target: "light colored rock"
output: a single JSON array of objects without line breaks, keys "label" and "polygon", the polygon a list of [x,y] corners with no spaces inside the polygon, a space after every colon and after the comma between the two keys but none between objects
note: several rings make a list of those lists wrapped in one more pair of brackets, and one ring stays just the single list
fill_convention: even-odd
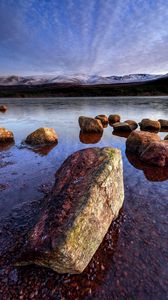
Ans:
[{"label": "light colored rock", "polygon": [[154,120],[146,119],[142,119],[142,121],[138,124],[140,125],[140,129],[143,131],[159,131],[161,128],[161,126],[159,122]]},{"label": "light colored rock", "polygon": [[39,145],[48,144],[57,143],[58,141],[58,137],[54,129],[52,128],[39,128],[29,135],[27,137],[25,141],[27,143],[33,145]]},{"label": "light colored rock", "polygon": [[145,150],[141,153],[140,158],[143,162],[161,167],[163,167],[168,166],[168,141],[161,141],[159,142],[153,142],[148,145]]},{"label": "light colored rock", "polygon": [[73,153],[63,164],[56,174],[56,179],[55,184],[51,193],[46,200],[38,219],[31,231],[23,248],[17,265],[36,264],[51,268],[57,272],[62,273],[81,273],[86,267],[101,243],[112,221],[117,217],[122,206],[124,198],[123,175],[122,160],[120,150],[111,148],[90,148]]},{"label": "light colored rock", "polygon": [[143,152],[147,146],[152,142],[156,142],[161,140],[158,134],[154,133],[147,132],[141,131],[132,131],[130,135],[128,137],[126,143],[126,147],[127,151],[129,151],[135,153],[141,154],[142,150]]},{"label": "light colored rock", "polygon": [[80,116],[79,119],[79,125],[81,129],[81,131],[86,132],[95,132],[102,133],[103,131],[103,126],[101,121],[97,119],[88,117]]},{"label": "light colored rock", "polygon": [[9,143],[14,142],[14,137],[13,132],[9,131],[8,130],[4,128],[0,128],[0,143]]}]

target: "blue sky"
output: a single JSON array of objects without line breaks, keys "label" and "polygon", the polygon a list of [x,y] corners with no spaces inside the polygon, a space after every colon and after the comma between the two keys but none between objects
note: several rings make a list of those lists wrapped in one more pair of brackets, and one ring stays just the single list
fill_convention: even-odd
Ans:
[{"label": "blue sky", "polygon": [[120,75],[134,73],[168,73],[168,0],[59,0],[0,0],[0,75],[5,75],[16,74],[20,75],[43,74],[76,74],[80,73],[106,75]]}]

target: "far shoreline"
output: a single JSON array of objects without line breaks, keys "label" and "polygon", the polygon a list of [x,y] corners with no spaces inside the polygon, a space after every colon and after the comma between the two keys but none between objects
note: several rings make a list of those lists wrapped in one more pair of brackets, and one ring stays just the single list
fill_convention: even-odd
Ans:
[{"label": "far shoreline", "polygon": [[35,85],[37,86],[31,85],[27,86],[23,85],[15,86],[17,85],[11,86],[0,86],[0,98],[7,98],[11,97],[20,98],[31,98],[60,97],[113,97],[117,97],[143,96],[141,97],[150,96],[152,97],[157,96],[168,96],[168,77],[144,82],[125,83],[113,84],[89,85],[83,85],[61,84],[55,84]]}]

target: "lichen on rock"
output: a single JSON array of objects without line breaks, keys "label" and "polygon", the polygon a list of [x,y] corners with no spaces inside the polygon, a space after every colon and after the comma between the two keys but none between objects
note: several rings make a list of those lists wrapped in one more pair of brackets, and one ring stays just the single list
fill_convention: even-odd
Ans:
[{"label": "lichen on rock", "polygon": [[42,209],[39,217],[36,223],[27,237],[27,241],[22,250],[20,258],[17,262],[18,265],[24,265],[33,263],[51,268],[60,273],[81,273],[86,267],[101,243],[111,223],[118,215],[124,199],[123,173],[121,152],[117,149],[109,148],[90,148],[76,152],[67,158],[56,174],[55,184]]}]

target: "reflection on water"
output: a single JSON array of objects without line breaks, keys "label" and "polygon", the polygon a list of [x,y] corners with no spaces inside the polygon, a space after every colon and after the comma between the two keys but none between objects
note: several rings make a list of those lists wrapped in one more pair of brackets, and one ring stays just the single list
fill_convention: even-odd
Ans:
[{"label": "reflection on water", "polygon": [[164,181],[168,180],[168,167],[159,167],[155,166],[147,165],[138,158],[137,155],[130,153],[126,151],[126,155],[129,161],[135,168],[143,171],[146,178],[150,181]]},{"label": "reflection on water", "polygon": [[[168,169],[146,166],[134,157],[125,154],[125,135],[118,133],[114,133],[112,127],[105,128],[102,136],[82,134],[79,130],[78,119],[79,115],[94,116],[101,114],[121,114],[121,120],[132,119],[139,123],[142,118],[161,119],[167,119],[168,111],[168,97],[153,97],[139,98],[134,97],[120,98],[85,98],[19,99],[4,99],[0,101],[8,106],[8,111],[0,116],[1,126],[13,131],[15,136],[15,145],[0,146],[0,160],[1,164],[0,175],[0,214],[1,218],[0,239],[1,268],[0,273],[0,290],[7,299],[29,299],[31,294],[32,299],[89,299],[167,299],[167,283],[168,271],[166,265],[167,254],[168,204]],[[121,148],[123,159],[125,194],[125,199],[123,208],[119,217],[111,226],[103,242],[87,268],[82,275],[60,275],[48,269],[32,266],[17,268],[11,266],[11,261],[19,251],[25,241],[25,237],[34,223],[44,199],[39,187],[44,185],[49,191],[54,182],[54,174],[66,157],[80,149],[99,146],[103,147],[107,146]],[[54,127],[59,137],[58,145],[29,149],[25,147],[20,148],[22,140],[30,133],[39,127]],[[160,132],[160,135],[163,139],[167,132]]]},{"label": "reflection on water", "polygon": [[131,131],[115,131],[115,130],[111,133],[114,135],[119,136],[117,137],[122,137],[126,138],[130,135]]},{"label": "reflection on water", "polygon": [[80,131],[79,136],[80,142],[84,143],[85,144],[94,144],[98,143],[101,139],[103,134],[101,133],[88,133]]},{"label": "reflection on water", "polygon": [[14,144],[14,142],[9,142],[11,143],[4,143],[0,144],[0,152],[9,150]]}]

